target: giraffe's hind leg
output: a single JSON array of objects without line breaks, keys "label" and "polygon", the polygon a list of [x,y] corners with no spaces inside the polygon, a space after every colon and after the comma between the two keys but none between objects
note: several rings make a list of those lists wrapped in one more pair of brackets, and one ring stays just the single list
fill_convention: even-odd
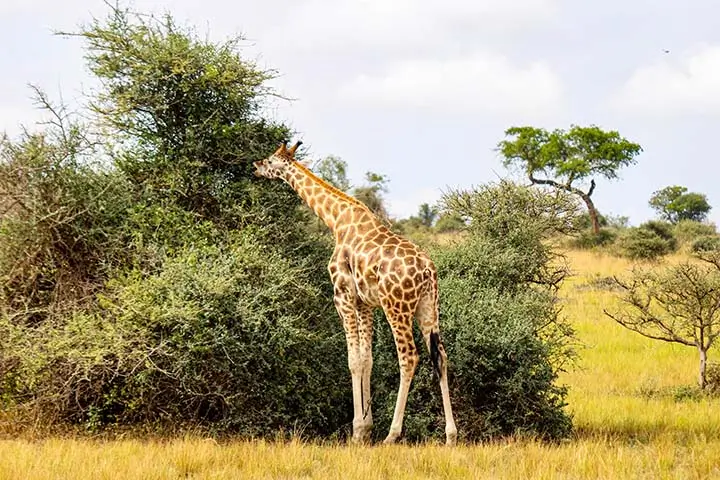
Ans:
[{"label": "giraffe's hind leg", "polygon": [[358,436],[361,437],[363,442],[369,442],[373,424],[371,393],[371,377],[373,362],[372,351],[373,329],[373,307],[363,304],[359,304],[356,308],[358,323],[360,377],[361,387],[361,409],[362,421],[357,425]]},{"label": "giraffe's hind leg", "polygon": [[412,311],[404,310],[391,301],[383,302],[383,309],[390,325],[396,346],[400,370],[400,380],[394,413],[389,433],[384,441],[385,444],[393,443],[401,436],[404,414],[409,390],[419,359],[419,355],[413,339],[412,328]]},{"label": "giraffe's hind leg", "polygon": [[440,339],[437,288],[430,286],[421,297],[416,310],[416,317],[429,352],[440,383],[446,426],[446,445],[455,445],[457,438],[457,430],[453,415],[449,392],[447,369],[447,355]]}]

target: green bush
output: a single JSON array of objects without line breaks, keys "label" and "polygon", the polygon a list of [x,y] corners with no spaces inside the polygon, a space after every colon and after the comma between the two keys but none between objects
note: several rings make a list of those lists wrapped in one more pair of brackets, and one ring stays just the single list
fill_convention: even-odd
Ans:
[{"label": "green bush", "polygon": [[700,237],[716,235],[717,233],[716,228],[714,224],[709,224],[691,220],[680,220],[674,227],[673,232],[675,236],[681,244],[690,244]]},{"label": "green bush", "polygon": [[651,220],[640,225],[639,228],[653,232],[663,239],[667,244],[669,251],[674,251],[677,246],[677,240],[674,234],[674,225],[668,222],[655,220]]},{"label": "green bush", "polygon": [[[13,201],[0,220],[0,329],[0,397],[4,402],[36,413],[38,423],[76,422],[97,428],[104,425],[159,421],[208,425],[219,430],[269,434],[271,428],[306,428],[314,434],[332,435],[345,424],[351,408],[332,406],[338,397],[321,382],[333,378],[345,404],[351,398],[348,385],[336,381],[346,364],[318,366],[326,358],[343,358],[344,347],[325,266],[331,251],[329,235],[316,233],[308,209],[300,209],[297,195],[281,183],[255,180],[250,162],[268,154],[288,135],[288,128],[260,117],[269,76],[236,54],[237,41],[217,45],[202,41],[171,23],[112,9],[109,19],[93,23],[84,33],[91,67],[104,87],[94,101],[105,129],[89,133],[61,119],[59,127],[3,145],[0,161],[0,199]],[[83,139],[96,135],[108,148],[110,159],[87,147]],[[277,386],[258,388],[256,374]],[[88,167],[103,160],[104,169]],[[296,384],[297,396],[285,390]]]},{"label": "green bush", "polygon": [[450,215],[446,214],[440,216],[437,221],[434,227],[435,231],[439,233],[452,232],[460,231],[464,229],[466,225],[460,217],[456,215]]},{"label": "green bush", "polygon": [[617,246],[621,255],[632,259],[641,259],[652,260],[664,255],[670,253],[671,249],[667,241],[652,230],[634,227],[629,229],[618,239]]},{"label": "green bush", "polygon": [[43,133],[25,134],[13,141],[7,138],[0,140],[0,199],[8,203],[5,207],[0,203],[0,302],[8,308],[31,312],[32,323],[43,321],[50,310],[68,308],[87,299],[102,283],[113,268],[128,261],[127,238],[121,229],[132,201],[131,189],[123,176],[84,156],[88,147],[83,134],[76,126],[66,125],[70,133],[64,134],[51,130]]},{"label": "green bush", "polygon": [[597,234],[590,230],[585,230],[579,233],[576,237],[571,239],[568,243],[568,246],[572,248],[583,249],[589,249],[611,245],[616,239],[618,235],[616,231],[606,228],[602,228]]},{"label": "green bush", "polygon": [[17,397],[33,398],[41,418],[56,419],[93,426],[162,421],[206,425],[247,435],[272,435],[280,429],[300,428],[310,435],[337,433],[351,418],[349,382],[336,381],[346,376],[345,342],[332,305],[308,279],[313,271],[296,267],[246,233],[222,246],[193,246],[166,260],[158,273],[147,277],[135,272],[111,281],[96,311],[78,314],[36,329],[3,322],[3,351],[15,360],[11,375]]},{"label": "green bush", "polygon": [[716,396],[720,396],[720,363],[714,362],[709,362],[706,368],[706,392],[711,395]]},{"label": "green bush", "polygon": [[[584,230],[592,228],[592,221],[589,212],[584,212],[576,216],[576,220],[574,222],[574,228],[577,230]],[[598,214],[598,222],[600,227],[608,227],[608,221],[606,217],[602,214]]]},{"label": "green bush", "polygon": [[720,249],[720,236],[716,235],[705,235],[696,238],[692,243],[691,248],[692,252],[706,252],[718,250]]}]

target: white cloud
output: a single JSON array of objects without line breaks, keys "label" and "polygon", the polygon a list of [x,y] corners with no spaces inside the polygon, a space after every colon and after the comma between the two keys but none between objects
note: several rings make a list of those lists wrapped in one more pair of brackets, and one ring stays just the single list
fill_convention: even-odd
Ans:
[{"label": "white cloud", "polygon": [[284,23],[270,35],[276,43],[283,43],[286,48],[293,49],[344,51],[352,47],[381,47],[386,50],[398,48],[441,43],[461,31],[466,30],[475,35],[481,35],[489,31],[503,33],[527,28],[529,24],[542,23],[556,16],[558,0],[446,0],[442,2],[435,0],[310,0],[297,3],[296,7],[290,10]]},{"label": "white cloud", "polygon": [[496,54],[484,53],[470,56],[439,60],[415,60],[400,62],[381,75],[361,75],[340,88],[339,95],[343,100],[365,106],[388,106],[418,108],[453,113],[468,113],[483,112],[494,114],[539,118],[557,113],[562,107],[562,83],[547,63],[536,62],[520,67],[512,65],[506,57]]},{"label": "white cloud", "polygon": [[611,99],[611,105],[614,109],[625,112],[654,115],[701,114],[720,114],[720,46],[705,45],[692,53],[681,54],[678,59],[673,52],[664,56],[663,60],[637,69],[628,80]]}]

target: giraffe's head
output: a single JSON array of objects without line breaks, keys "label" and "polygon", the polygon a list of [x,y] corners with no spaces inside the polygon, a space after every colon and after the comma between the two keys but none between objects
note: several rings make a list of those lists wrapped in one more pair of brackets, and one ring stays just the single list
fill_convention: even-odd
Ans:
[{"label": "giraffe's head", "polygon": [[254,162],[255,172],[255,176],[270,178],[278,178],[295,160],[295,151],[303,143],[299,140],[296,144],[289,148],[287,146],[287,142],[285,142],[270,156],[263,160]]}]

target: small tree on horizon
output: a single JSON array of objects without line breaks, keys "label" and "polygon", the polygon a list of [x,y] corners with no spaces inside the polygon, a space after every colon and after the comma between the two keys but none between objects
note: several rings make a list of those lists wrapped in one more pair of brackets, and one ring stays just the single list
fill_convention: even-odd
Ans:
[{"label": "small tree on horizon", "polygon": [[683,186],[676,185],[669,186],[654,192],[649,201],[649,205],[658,212],[661,218],[675,224],[683,220],[690,220],[700,222],[704,221],[712,207],[708,203],[707,198],[704,194],[693,192],[688,192],[688,188]]},{"label": "small tree on horizon", "polygon": [[611,312],[606,309],[602,311],[619,324],[648,338],[695,347],[699,355],[698,385],[702,390],[707,386],[707,354],[720,333],[720,252],[710,252],[699,257],[705,261],[705,265],[689,262],[673,265],[660,272],[650,271],[635,271],[630,279],[626,281],[615,278],[615,283],[625,291],[621,299],[624,308]]},{"label": "small tree on horizon", "polygon": [[328,155],[328,156],[318,161],[313,167],[313,169],[318,176],[343,192],[348,192],[352,186],[347,175],[347,162],[338,156],[332,155]]},{"label": "small tree on horizon", "polygon": [[[499,142],[498,149],[504,158],[503,163],[505,167],[516,165],[522,168],[533,185],[545,185],[574,194],[581,198],[587,207],[594,233],[599,233],[600,227],[597,210],[591,197],[596,187],[594,176],[600,176],[610,180],[618,178],[618,172],[622,167],[636,163],[635,157],[642,151],[641,146],[622,137],[615,131],[605,131],[596,126],[585,127],[573,126],[567,131],[557,129],[552,131],[528,126],[508,128],[504,134],[510,138]],[[581,190],[577,184],[589,180],[589,185],[586,191]]]},{"label": "small tree on horizon", "polygon": [[383,193],[387,193],[389,180],[387,176],[370,171],[365,173],[365,184],[352,189],[353,196],[362,202],[377,216],[386,223],[390,222],[389,214],[386,207]]},{"label": "small tree on horizon", "polygon": [[436,206],[431,206],[427,203],[422,203],[418,209],[418,217],[421,223],[425,226],[429,228],[433,226],[438,216],[438,210]]}]

